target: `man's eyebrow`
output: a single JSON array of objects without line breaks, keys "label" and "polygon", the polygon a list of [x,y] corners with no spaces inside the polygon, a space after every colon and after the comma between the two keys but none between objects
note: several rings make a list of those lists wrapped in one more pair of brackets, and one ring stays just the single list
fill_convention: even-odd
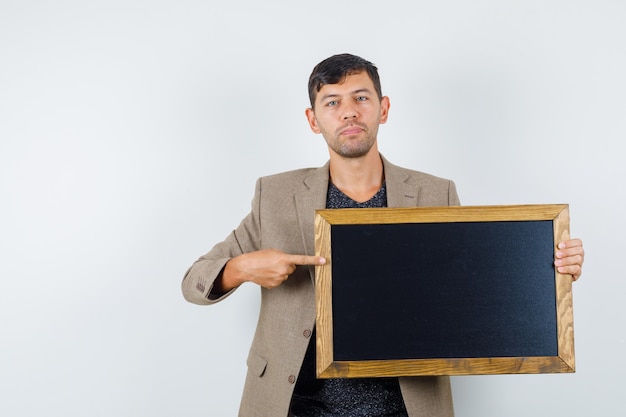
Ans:
[{"label": "man's eyebrow", "polygon": [[339,97],[339,94],[326,94],[320,97],[320,101],[324,101],[331,98],[335,98]]},{"label": "man's eyebrow", "polygon": [[[365,88],[360,88],[352,91],[348,94],[350,95],[354,95],[363,93],[367,93],[372,94],[371,90],[367,88],[363,87]],[[340,94],[334,93],[329,93],[321,96],[320,100],[323,101],[328,99],[340,97]]]}]

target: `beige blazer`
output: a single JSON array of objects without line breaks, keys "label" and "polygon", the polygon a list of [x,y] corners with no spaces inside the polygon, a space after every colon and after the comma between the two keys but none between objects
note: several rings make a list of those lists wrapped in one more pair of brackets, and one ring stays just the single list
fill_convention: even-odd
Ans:
[{"label": "beige blazer", "polygon": [[[267,248],[279,249],[288,253],[314,255],[314,211],[325,208],[329,176],[329,163],[320,168],[303,169],[261,178],[257,182],[251,210],[238,227],[223,241],[197,260],[186,273],[182,283],[184,299],[197,304],[212,304],[227,298],[232,292],[219,296],[211,294],[213,283],[229,259],[240,254]],[[259,320],[247,360],[248,369],[239,412],[239,417],[287,417],[291,397],[315,322],[314,267],[300,266],[280,287],[271,290],[261,289],[261,304]],[[388,207],[437,206],[458,205],[459,201],[454,183],[448,180],[395,166],[383,158]],[[409,417],[450,417],[454,415],[449,377],[410,377],[399,380]]]}]

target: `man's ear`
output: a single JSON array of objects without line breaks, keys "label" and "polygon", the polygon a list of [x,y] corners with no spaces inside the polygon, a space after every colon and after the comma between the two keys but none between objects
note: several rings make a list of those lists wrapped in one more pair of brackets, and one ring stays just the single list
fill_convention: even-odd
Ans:
[{"label": "man's ear", "polygon": [[383,96],[381,100],[380,118],[380,122],[378,123],[383,124],[387,122],[390,105],[390,102],[388,97],[387,96]]},{"label": "man's ear", "polygon": [[312,108],[308,108],[305,110],[305,114],[310,127],[313,132],[317,134],[321,133],[321,131],[318,126],[314,111]]}]

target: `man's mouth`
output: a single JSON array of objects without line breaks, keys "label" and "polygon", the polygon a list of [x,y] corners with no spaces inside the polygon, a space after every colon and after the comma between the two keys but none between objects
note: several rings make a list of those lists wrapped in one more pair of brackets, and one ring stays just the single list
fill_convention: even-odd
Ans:
[{"label": "man's mouth", "polygon": [[364,129],[358,126],[350,126],[346,128],[342,130],[341,129],[341,134],[347,136],[351,135],[355,135],[361,133]]}]

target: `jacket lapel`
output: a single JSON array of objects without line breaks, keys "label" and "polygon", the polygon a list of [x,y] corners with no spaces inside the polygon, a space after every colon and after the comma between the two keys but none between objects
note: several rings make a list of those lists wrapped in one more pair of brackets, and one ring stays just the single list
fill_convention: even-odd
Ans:
[{"label": "jacket lapel", "polygon": [[313,171],[303,182],[303,190],[294,195],[301,233],[306,254],[311,255],[315,254],[314,230],[315,210],[326,208],[326,202],[329,178],[329,165],[328,161],[325,165]]},{"label": "jacket lapel", "polygon": [[409,181],[410,177],[403,171],[391,163],[381,156],[383,162],[387,192],[387,203],[388,207],[413,207],[417,206],[419,186],[410,184]]},{"label": "jacket lapel", "polygon": [[[310,255],[315,255],[315,210],[326,208],[326,202],[329,178],[329,165],[328,161],[325,165],[313,171],[303,182],[303,190],[294,195],[296,207],[305,254]],[[315,279],[315,267],[307,266],[313,283]]]}]

